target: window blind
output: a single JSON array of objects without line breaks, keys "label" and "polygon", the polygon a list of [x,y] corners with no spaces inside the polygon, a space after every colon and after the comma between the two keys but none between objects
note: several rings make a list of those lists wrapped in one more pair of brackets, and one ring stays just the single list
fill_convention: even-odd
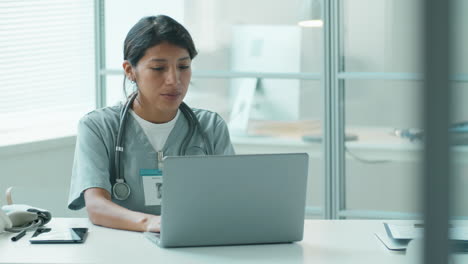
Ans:
[{"label": "window blind", "polygon": [[51,136],[60,136],[60,133],[74,133],[79,118],[88,111],[94,108],[95,100],[94,21],[94,0],[17,0],[11,1],[1,0],[0,5],[0,141],[0,146],[38,139],[42,139]]}]

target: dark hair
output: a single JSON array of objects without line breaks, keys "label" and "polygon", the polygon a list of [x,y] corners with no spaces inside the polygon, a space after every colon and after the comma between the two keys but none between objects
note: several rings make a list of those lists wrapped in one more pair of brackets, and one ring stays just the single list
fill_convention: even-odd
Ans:
[{"label": "dark hair", "polygon": [[[127,35],[124,42],[124,60],[128,60],[132,66],[136,66],[138,62],[145,54],[146,50],[161,43],[166,42],[178,46],[187,50],[191,59],[195,58],[197,52],[193,41],[189,33],[180,23],[168,16],[164,15],[159,15],[155,16],[142,17],[130,30]],[[125,84],[126,78],[124,75],[124,93],[126,93]]]}]

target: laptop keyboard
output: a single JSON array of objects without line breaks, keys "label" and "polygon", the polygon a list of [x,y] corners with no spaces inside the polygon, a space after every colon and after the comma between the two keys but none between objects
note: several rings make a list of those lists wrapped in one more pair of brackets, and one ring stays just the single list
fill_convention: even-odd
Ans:
[{"label": "laptop keyboard", "polygon": [[150,232],[144,232],[144,236],[148,239],[154,243],[158,244],[159,242],[160,237],[160,233]]}]

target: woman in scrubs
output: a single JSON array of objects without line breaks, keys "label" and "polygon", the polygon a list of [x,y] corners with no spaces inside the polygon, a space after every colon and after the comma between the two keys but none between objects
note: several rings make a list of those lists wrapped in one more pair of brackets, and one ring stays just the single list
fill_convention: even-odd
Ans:
[{"label": "woman in scrubs", "polygon": [[[160,228],[160,215],[161,207],[157,205],[145,205],[142,178],[139,172],[143,170],[159,169],[158,154],[166,156],[187,155],[230,155],[234,154],[226,123],[218,114],[205,110],[188,108],[183,102],[191,79],[191,64],[197,53],[191,36],[183,26],[168,16],[161,15],[142,18],[128,33],[124,43],[124,90],[129,81],[135,90],[128,98],[135,98],[131,104],[123,128],[122,146],[125,151],[121,155],[119,167],[131,191],[127,199],[117,199],[111,190],[115,180],[115,168],[114,161],[117,137],[123,104],[95,110],[87,114],[80,120],[75,153],[68,207],[74,211],[86,207],[90,219],[94,224],[119,229],[159,232]],[[191,118],[184,113],[184,107],[192,112],[199,124],[195,130],[190,130]]]}]

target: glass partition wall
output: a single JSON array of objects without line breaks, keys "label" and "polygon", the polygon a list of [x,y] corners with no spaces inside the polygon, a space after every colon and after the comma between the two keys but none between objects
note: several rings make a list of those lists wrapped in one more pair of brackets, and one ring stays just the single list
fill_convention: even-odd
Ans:
[{"label": "glass partition wall", "polygon": [[[265,6],[270,6],[269,1],[175,1],[174,2],[139,0],[129,8],[123,3],[96,1],[101,19],[100,30],[101,48],[105,53],[100,64],[101,106],[114,104],[123,98],[122,88],[123,74],[121,69],[123,40],[127,31],[143,15],[168,14],[186,26],[194,38],[199,54],[193,63],[193,75],[186,101],[190,106],[216,111],[228,122],[232,139],[238,154],[251,153],[308,152],[310,157],[307,209],[308,217],[339,218],[423,219],[423,157],[424,149],[423,98],[426,90],[423,77],[423,63],[424,1],[386,0],[346,0],[318,1],[321,6],[323,27],[299,27],[297,23],[302,18],[303,0],[281,1],[264,13]],[[453,16],[457,59],[455,61],[453,123],[467,120],[464,102],[467,78],[467,62],[465,19],[466,1],[455,1],[458,6]],[[454,146],[455,197],[462,202],[467,179],[464,174],[465,143]],[[454,214],[466,217],[463,203],[454,203]]]},{"label": "glass partition wall", "polygon": [[380,1],[364,0],[343,0],[325,2],[324,92],[328,94],[325,101],[325,133],[329,137],[325,146],[325,179],[329,180],[328,211],[327,218],[362,218],[407,219],[421,218],[420,181],[423,148],[421,135],[422,125],[421,99],[423,88],[421,62],[421,1],[385,0]]},{"label": "glass partition wall", "polygon": [[[452,75],[450,83],[452,95],[450,108],[451,114],[451,118],[450,122],[453,124],[451,130],[451,154],[452,154],[450,186],[449,192],[450,210],[450,217],[449,221],[455,225],[467,225],[468,215],[468,208],[467,204],[468,198],[466,189],[468,186],[468,151],[467,147],[468,143],[468,105],[466,101],[468,98],[468,17],[466,16],[468,9],[468,1],[460,0],[452,0],[450,12],[451,46],[451,55]],[[452,254],[449,259],[455,263],[462,263],[462,256],[460,253],[460,247],[456,246],[450,249]]]},{"label": "glass partition wall", "polygon": [[468,219],[468,206],[465,204],[468,199],[466,189],[468,186],[468,150],[466,146],[468,143],[467,130],[468,132],[468,105],[466,101],[468,98],[468,17],[465,15],[468,10],[468,2],[462,0],[452,1],[452,22],[451,26],[453,34],[452,39],[452,51],[453,77],[450,84],[452,88],[452,119],[451,121],[454,125],[452,139],[453,167],[453,179],[452,177],[453,195],[452,200],[454,205],[452,208],[452,214],[455,219]]},{"label": "glass partition wall", "polygon": [[337,29],[339,56],[337,77],[342,94],[343,121],[345,130],[345,141],[343,145],[344,164],[345,168],[340,183],[343,194],[337,215],[341,218],[421,218],[420,182],[422,155],[422,139],[419,135],[422,130],[422,113],[421,109],[423,86],[421,71],[421,38],[422,34],[421,1],[389,0],[344,0],[337,1],[338,23]]}]

